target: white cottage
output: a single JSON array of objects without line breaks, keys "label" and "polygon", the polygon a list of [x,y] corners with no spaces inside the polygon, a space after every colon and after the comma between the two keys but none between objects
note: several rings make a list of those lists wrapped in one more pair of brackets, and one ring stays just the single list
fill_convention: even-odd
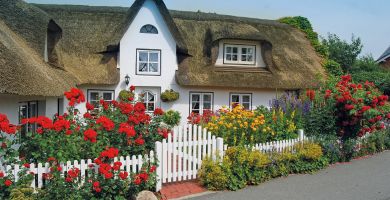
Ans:
[{"label": "white cottage", "polygon": [[[28,4],[21,0],[2,0],[0,7],[0,112],[8,115],[13,123],[17,123],[21,118],[39,115],[52,116],[56,113],[64,113],[67,103],[62,96],[63,91],[75,86],[83,89],[90,103],[102,98],[107,101],[117,99],[120,92],[132,85],[136,86],[136,93],[144,95],[144,100],[150,111],[158,107],[181,111],[183,123],[191,112],[202,113],[206,110],[216,110],[223,106],[238,102],[250,110],[260,105],[269,105],[269,101],[284,91],[296,91],[300,89],[315,87],[318,79],[324,75],[320,57],[316,53],[304,33],[290,26],[274,21],[230,16],[198,12],[169,11],[162,0],[136,0],[130,8]],[[162,102],[160,96],[163,91],[172,89],[180,94],[179,100],[171,102]],[[85,105],[78,105],[81,111],[85,111]]]}]

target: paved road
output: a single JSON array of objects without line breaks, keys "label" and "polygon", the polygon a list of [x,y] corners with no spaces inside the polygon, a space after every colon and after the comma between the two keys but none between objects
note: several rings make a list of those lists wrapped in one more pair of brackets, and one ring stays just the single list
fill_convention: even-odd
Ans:
[{"label": "paved road", "polygon": [[390,200],[390,152],[386,152],[375,156],[361,160],[356,160],[351,163],[341,164],[332,166],[314,175],[293,175],[286,178],[275,179],[257,186],[248,188],[235,192],[220,192],[204,196],[193,198],[190,200],[281,200]]}]

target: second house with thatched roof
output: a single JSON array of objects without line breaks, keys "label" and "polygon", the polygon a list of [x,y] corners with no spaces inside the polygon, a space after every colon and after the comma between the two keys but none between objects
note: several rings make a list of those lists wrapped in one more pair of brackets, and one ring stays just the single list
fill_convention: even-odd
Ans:
[{"label": "second house with thatched roof", "polygon": [[[44,114],[48,116],[64,112],[67,103],[61,96],[62,92],[73,86],[83,89],[89,103],[97,103],[101,97],[106,101],[117,99],[121,91],[132,85],[136,86],[136,93],[142,98],[149,112],[158,107],[181,111],[184,123],[186,117],[192,113],[202,113],[207,110],[216,110],[225,105],[240,104],[247,109],[253,109],[260,105],[268,106],[270,101],[283,92],[315,87],[319,78],[325,73],[321,65],[321,59],[316,53],[304,33],[288,25],[276,21],[237,17],[197,12],[169,11],[162,0],[136,0],[130,8],[28,4],[20,0],[5,0],[0,7],[0,33],[6,37],[0,37],[0,72],[0,112],[10,115],[13,122],[28,115]],[[167,101],[160,96],[167,90],[178,92],[179,98],[174,101]],[[85,105],[78,105],[81,111],[85,111]]]}]

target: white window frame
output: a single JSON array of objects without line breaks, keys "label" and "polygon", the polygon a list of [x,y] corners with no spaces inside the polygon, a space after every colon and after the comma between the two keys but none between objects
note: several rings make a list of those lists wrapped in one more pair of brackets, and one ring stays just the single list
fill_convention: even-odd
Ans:
[{"label": "white window frame", "polygon": [[[203,114],[205,110],[209,110],[208,109],[204,109],[204,96],[206,95],[210,95],[210,111],[213,111],[214,103],[214,94],[211,92],[190,92],[190,110],[190,114],[193,113],[194,110],[199,110],[199,114]],[[200,96],[199,101],[199,109],[193,109],[193,105],[192,107],[193,102],[192,98],[194,95],[198,95]]]},{"label": "white window frame", "polygon": [[[245,65],[256,65],[256,45],[250,45],[228,44],[224,44],[223,63],[226,64]],[[242,61],[242,56],[246,55],[247,56],[251,54],[243,54],[241,50],[245,48],[248,49],[252,49],[252,61]],[[237,61],[229,60],[227,60],[227,56],[230,55],[234,55],[233,52],[229,53],[227,52],[227,48],[237,48]]]},{"label": "white window frame", "polygon": [[[145,106],[145,111],[148,113],[152,113],[156,109],[157,101],[157,94],[149,90],[144,90],[146,91],[142,91],[142,99]],[[154,101],[153,103],[154,105],[152,110],[147,109],[149,108],[148,105],[150,103],[148,98],[147,98],[146,94],[150,94],[154,96]]]},{"label": "white window frame", "polygon": [[[230,101],[229,99],[230,105],[231,108],[233,104],[234,103],[239,103],[239,105],[243,106],[244,103],[249,103],[249,109],[247,110],[252,110],[252,94],[250,93],[231,93],[230,96]],[[233,101],[233,96],[239,96],[239,102],[234,102]],[[244,96],[248,96],[249,98],[249,102],[244,102]]]},{"label": "white window frame", "polygon": [[[26,102],[19,102],[18,111],[19,124],[20,123],[21,123],[24,118],[28,118],[37,117],[39,114],[38,105],[38,101],[30,101]],[[21,139],[25,137],[26,133],[31,132],[35,132],[36,128],[37,128],[36,124],[27,124],[22,126],[21,134],[19,139]],[[26,116],[21,116],[22,112],[21,114],[23,105],[26,109]]]},{"label": "white window frame", "polygon": [[[161,74],[161,50],[155,49],[137,49],[136,58],[136,74],[139,75],[145,75],[160,76]],[[141,71],[140,66],[141,61],[139,60],[139,56],[141,52],[146,53],[148,53],[148,60],[146,61],[142,61],[142,63],[146,63],[147,65],[147,71]],[[151,53],[157,53],[158,55],[158,61],[151,61],[150,62],[149,57]],[[158,72],[151,72],[150,69],[149,64],[153,64],[151,63],[158,64],[157,71]]]},{"label": "white window frame", "polygon": [[[98,103],[95,105],[98,105],[100,101],[103,97],[104,94],[106,93],[110,93],[112,98],[111,100],[105,100],[105,102],[110,102],[114,100],[115,98],[115,92],[112,90],[94,90],[90,89],[92,90],[88,90],[88,102],[92,104],[94,104],[94,102]],[[99,99],[97,100],[90,100],[92,99],[91,96],[92,93],[98,93],[99,95]]]}]

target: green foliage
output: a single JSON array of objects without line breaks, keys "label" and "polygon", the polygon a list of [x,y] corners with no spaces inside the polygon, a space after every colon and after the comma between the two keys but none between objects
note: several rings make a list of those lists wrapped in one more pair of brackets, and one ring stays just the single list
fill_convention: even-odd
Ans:
[{"label": "green foliage", "polygon": [[343,74],[343,71],[340,65],[340,64],[333,60],[329,59],[327,59],[324,64],[324,66],[328,73],[334,76],[339,76]]},{"label": "green foliage", "polygon": [[172,110],[168,110],[168,111],[164,113],[162,117],[162,121],[168,125],[173,126],[175,126],[179,124],[181,119],[180,113],[177,111]]},{"label": "green foliage", "polygon": [[314,137],[313,137],[317,143],[321,145],[323,152],[324,156],[328,159],[331,164],[341,161],[342,155],[341,149],[341,145],[337,136],[335,135],[327,134],[329,135],[322,135]]},{"label": "green foliage", "polygon": [[362,156],[381,152],[385,150],[390,149],[390,129],[386,129],[375,133],[370,135],[366,138],[363,139],[360,144],[360,148],[356,155],[357,156]]},{"label": "green foliage", "polygon": [[307,37],[310,41],[312,45],[318,53],[324,57],[327,57],[327,49],[320,42],[318,38],[318,34],[314,31],[310,22],[307,18],[299,16],[294,16],[296,17],[285,17],[278,20],[282,23],[283,23],[291,25],[294,27],[299,29],[305,33]]},{"label": "green foliage", "polygon": [[168,102],[177,101],[175,100],[179,99],[180,95],[179,93],[171,89],[172,90],[166,90],[162,93],[161,94],[161,100],[164,102]]},{"label": "green foliage", "polygon": [[329,53],[329,59],[331,59],[335,61],[340,64],[344,71],[345,72],[349,72],[356,60],[358,55],[361,53],[363,45],[362,46],[360,38],[356,38],[352,35],[351,44],[344,40],[341,40],[337,35],[333,34],[329,34],[327,38],[322,40],[322,44],[325,46]]},{"label": "green foliage", "polygon": [[234,190],[242,189],[247,185],[256,185],[275,177],[286,176],[291,173],[311,173],[327,166],[328,164],[328,159],[322,155],[322,149],[318,144],[306,143],[302,146],[298,145],[295,147],[296,151],[295,153],[290,153],[286,152],[279,154],[280,153],[264,154],[254,150],[250,150],[243,147],[233,147],[228,149],[225,154],[223,160],[219,159],[213,161],[209,159],[203,162],[199,176],[201,183],[208,188],[212,190],[221,190],[225,189]]}]

